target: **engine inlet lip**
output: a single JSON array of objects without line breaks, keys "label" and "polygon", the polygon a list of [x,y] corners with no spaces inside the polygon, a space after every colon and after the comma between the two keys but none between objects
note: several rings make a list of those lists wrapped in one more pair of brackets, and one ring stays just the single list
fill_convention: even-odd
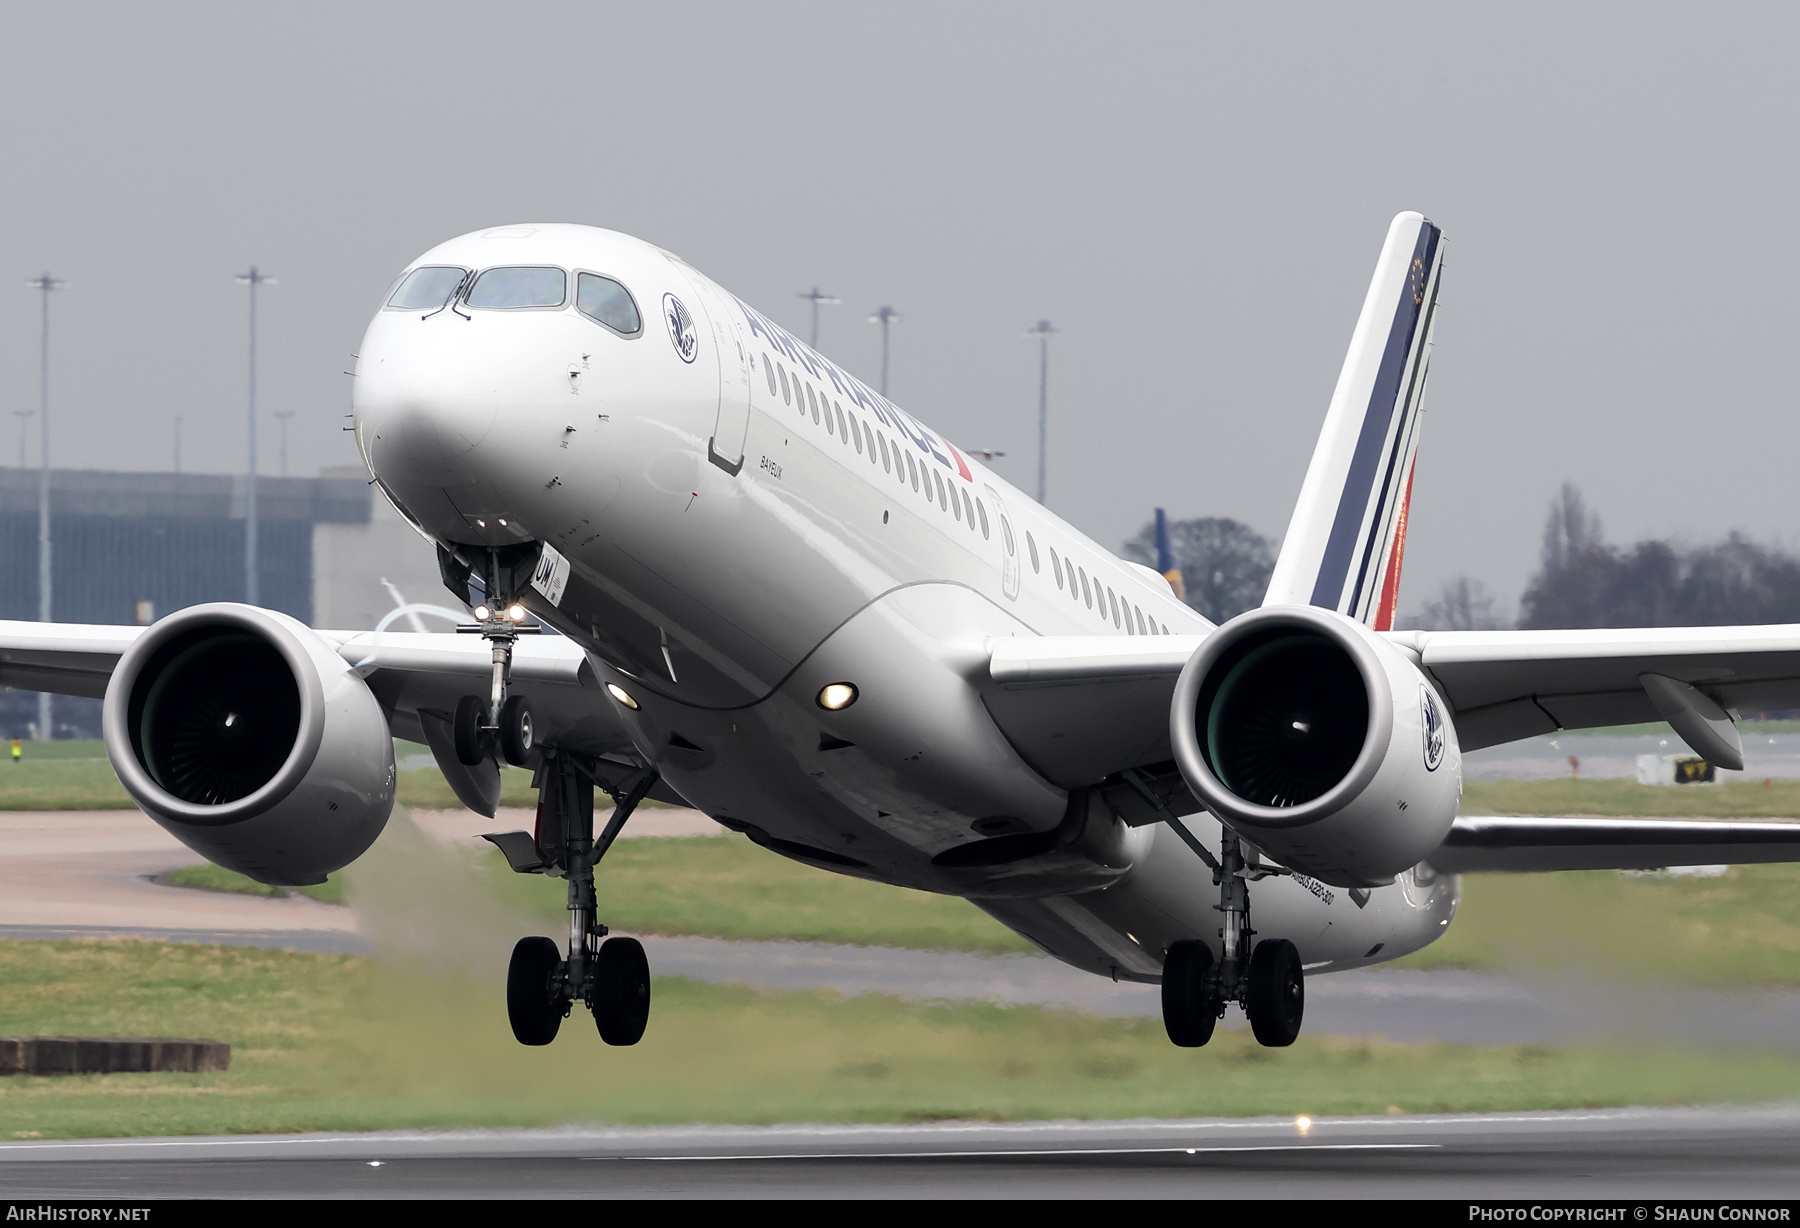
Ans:
[{"label": "engine inlet lip", "polygon": [[[240,603],[213,603],[182,610],[148,627],[121,656],[109,682],[103,704],[102,725],[109,759],[126,792],[149,814],[200,826],[222,826],[255,817],[282,801],[300,784],[316,757],[323,738],[325,707],[320,674],[286,616]],[[267,782],[248,795],[217,806],[189,802],[168,792],[152,778],[138,757],[129,726],[132,693],[145,666],[172,639],[201,628],[218,628],[250,632],[278,650],[294,678],[300,701],[299,727],[295,742],[283,764]]]},{"label": "engine inlet lip", "polygon": [[[1332,815],[1370,784],[1380,768],[1393,732],[1394,708],[1387,672],[1364,635],[1363,628],[1339,613],[1314,607],[1294,606],[1255,609],[1232,619],[1209,635],[1182,669],[1171,699],[1170,734],[1175,760],[1185,783],[1198,799],[1219,817],[1247,826],[1276,830],[1302,827]],[[1319,796],[1294,807],[1272,807],[1247,801],[1228,790],[1214,774],[1201,751],[1195,706],[1212,667],[1248,635],[1290,627],[1320,635],[1345,651],[1361,675],[1369,703],[1368,726],[1358,756],[1343,779]]]}]

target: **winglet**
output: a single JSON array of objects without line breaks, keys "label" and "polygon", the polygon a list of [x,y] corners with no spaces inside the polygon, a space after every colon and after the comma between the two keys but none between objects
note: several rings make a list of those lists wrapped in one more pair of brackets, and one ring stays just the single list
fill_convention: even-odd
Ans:
[{"label": "winglet", "polygon": [[1416,212],[1394,218],[1379,259],[1263,604],[1303,604],[1338,610],[1379,630],[1390,629],[1397,600],[1423,393],[1428,370],[1444,246],[1440,229]]}]

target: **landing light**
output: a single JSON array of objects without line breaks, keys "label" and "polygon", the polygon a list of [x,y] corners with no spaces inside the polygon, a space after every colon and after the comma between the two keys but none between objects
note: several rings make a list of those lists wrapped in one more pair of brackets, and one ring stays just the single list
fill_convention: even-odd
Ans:
[{"label": "landing light", "polygon": [[838,711],[846,708],[855,702],[858,696],[858,690],[854,685],[846,682],[840,682],[827,685],[819,693],[816,701],[820,707],[830,711]]},{"label": "landing light", "polygon": [[631,710],[639,710],[639,704],[626,692],[616,684],[608,683],[605,688],[613,698]]}]

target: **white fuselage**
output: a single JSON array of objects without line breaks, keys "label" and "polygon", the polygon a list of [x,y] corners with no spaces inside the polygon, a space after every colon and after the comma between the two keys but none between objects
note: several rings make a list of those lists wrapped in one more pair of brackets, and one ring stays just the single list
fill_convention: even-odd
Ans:
[{"label": "white fuselage", "polygon": [[[433,540],[462,548],[547,543],[569,561],[569,579],[556,604],[533,590],[525,604],[586,649],[596,671],[638,706],[607,699],[638,750],[693,805],[788,856],[881,881],[967,896],[1069,963],[1129,979],[1156,979],[1168,942],[1196,937],[1218,946],[1217,893],[1206,867],[1162,825],[1129,829],[1086,792],[1056,785],[1021,759],[983,703],[989,637],[1203,633],[1212,629],[1147,568],[1119,560],[676,258],[638,239],[590,227],[540,224],[477,233],[440,245],[409,266],[561,268],[570,278],[563,306],[378,310],[359,353],[354,405],[358,443],[385,492]],[[1253,923],[1260,936],[1291,938],[1309,967],[1337,969],[1388,959],[1425,945],[1449,923],[1458,888],[1419,871],[1388,887],[1354,893],[1291,877],[1264,879],[1253,890]],[[577,309],[574,278],[583,270],[627,287],[642,325],[627,336]],[[1044,838],[1034,855],[989,865],[955,851],[998,834]],[[815,701],[835,681],[858,688],[852,706],[828,712]],[[1202,814],[1187,821],[1205,843],[1217,846],[1218,825]]]}]

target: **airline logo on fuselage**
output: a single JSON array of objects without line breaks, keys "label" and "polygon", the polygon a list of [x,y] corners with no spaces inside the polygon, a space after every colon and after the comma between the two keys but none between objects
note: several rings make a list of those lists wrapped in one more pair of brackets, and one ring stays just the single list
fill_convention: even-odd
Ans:
[{"label": "airline logo on fuselage", "polygon": [[840,396],[856,403],[890,430],[909,441],[920,452],[970,483],[974,481],[972,472],[956,448],[917,419],[839,368],[737,298],[731,297],[743,314],[752,334],[821,381],[829,380]]},{"label": "airline logo on fuselage", "polygon": [[692,317],[685,305],[671,293],[665,293],[663,300],[664,315],[672,342],[677,353],[684,363],[694,363],[698,351],[698,338]]}]

